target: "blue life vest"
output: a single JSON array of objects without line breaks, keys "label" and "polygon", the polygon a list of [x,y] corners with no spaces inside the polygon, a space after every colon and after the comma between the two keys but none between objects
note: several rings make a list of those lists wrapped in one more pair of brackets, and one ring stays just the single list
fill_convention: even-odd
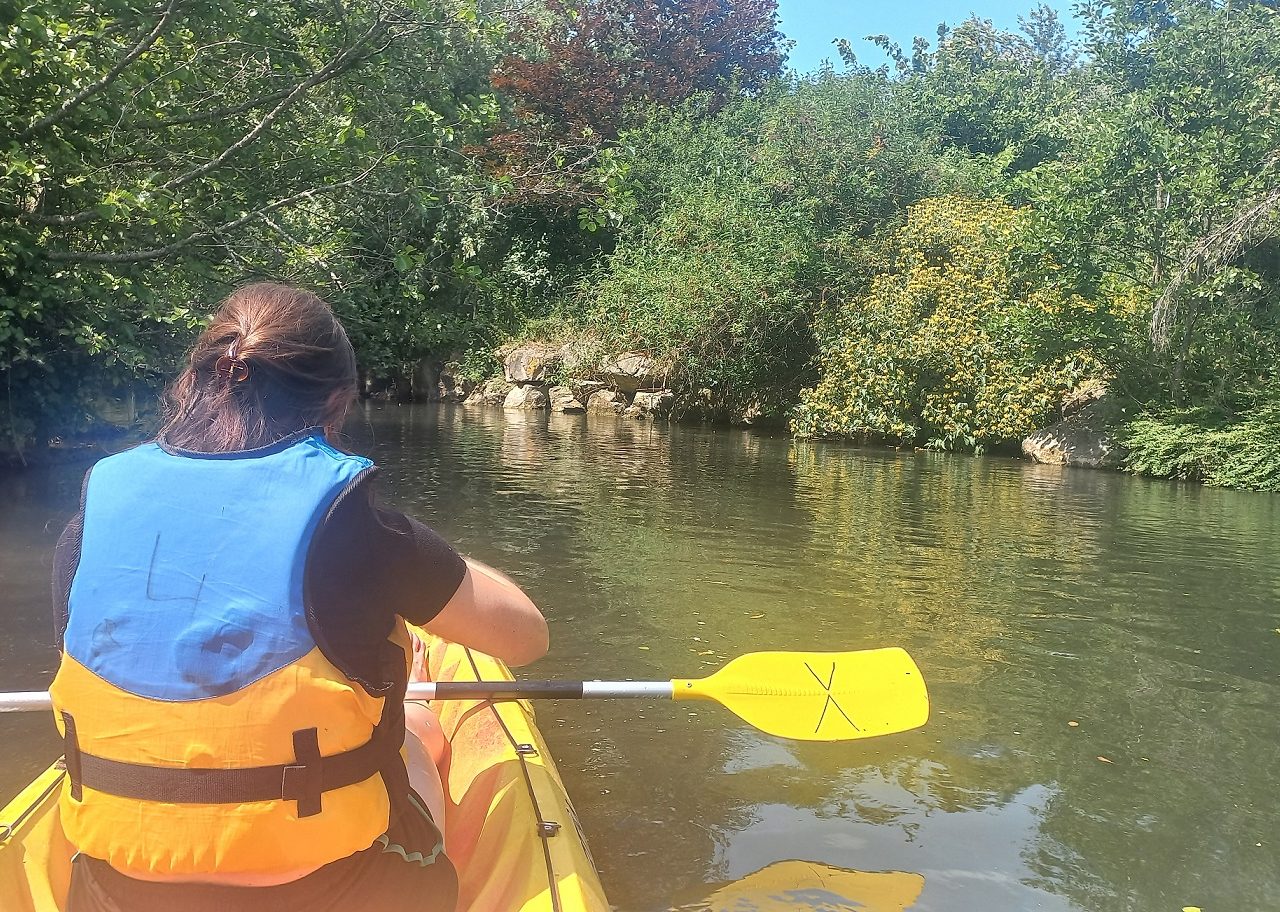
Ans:
[{"label": "blue life vest", "polygon": [[122,690],[157,700],[195,700],[232,693],[301,657],[315,647],[306,620],[303,589],[307,555],[314,532],[339,494],[372,464],[369,460],[337,451],[317,432],[290,443],[224,457],[175,455],[153,442],[102,460],[93,468],[86,492],[81,556],[70,593],[64,651],[85,667]]}]

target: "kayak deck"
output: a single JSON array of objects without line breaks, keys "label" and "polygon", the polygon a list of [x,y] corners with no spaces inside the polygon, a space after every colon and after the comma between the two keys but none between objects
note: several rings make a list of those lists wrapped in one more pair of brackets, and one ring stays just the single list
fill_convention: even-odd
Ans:
[{"label": "kayak deck", "polygon": [[[447,851],[459,872],[459,912],[542,912],[606,912],[609,908],[581,828],[527,701],[436,701],[434,706],[452,749],[445,775]],[[513,676],[503,663],[489,656],[437,640],[429,641],[428,662],[433,681],[511,680]]]},{"label": "kayak deck", "polygon": [[[434,706],[451,749],[445,771],[447,849],[459,875],[459,912],[606,912],[609,908],[580,826],[527,702],[437,701]],[[58,800],[66,774],[59,759],[0,811],[0,908],[8,912],[64,912],[73,848],[67,841],[59,820]],[[431,677],[437,681],[511,680],[512,674],[500,660],[425,635]]]}]

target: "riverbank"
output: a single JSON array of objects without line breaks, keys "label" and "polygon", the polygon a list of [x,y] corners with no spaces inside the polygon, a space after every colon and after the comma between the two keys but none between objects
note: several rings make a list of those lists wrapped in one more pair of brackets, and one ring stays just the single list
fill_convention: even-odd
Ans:
[{"label": "riverbank", "polygon": [[[766,429],[773,433],[796,433],[798,403],[781,404],[767,395],[718,396],[710,389],[693,389],[681,365],[638,351],[608,351],[593,337],[579,337],[569,341],[527,341],[501,346],[490,358],[499,371],[482,380],[455,355],[423,357],[406,373],[379,381],[362,372],[361,398],[373,402],[440,402],[513,411],[601,415],[641,421],[669,421]],[[870,433],[797,433],[800,437],[843,441],[863,446],[1016,454],[1038,463],[1076,468],[1100,469],[1256,491],[1280,491],[1280,407],[1263,403],[1255,413],[1233,422],[1201,413],[1150,414],[1124,403],[1102,380],[1086,379],[1066,392],[1043,425],[1020,436],[992,440],[981,446],[921,446],[921,441]],[[50,437],[44,446],[13,447],[0,444],[0,468],[19,469],[32,465],[90,462],[104,454],[131,446],[154,431],[156,413],[147,389],[134,386],[126,397],[106,398],[98,416],[85,418],[76,432]]]},{"label": "riverbank", "polygon": [[[1104,380],[1085,379],[1065,392],[1044,425],[1020,436],[992,440],[984,446],[923,447],[958,451],[1018,453],[1035,462],[1078,468],[1101,469],[1259,491],[1280,491],[1280,410],[1262,410],[1243,431],[1195,416],[1170,419],[1147,413],[1115,394]],[[499,407],[508,410],[615,415],[633,419],[690,421],[797,432],[796,403],[786,406],[761,407],[767,396],[736,396],[727,401],[748,402],[747,408],[731,409],[708,389],[692,390],[681,365],[632,350],[603,355],[596,340],[563,342],[528,342],[506,345],[494,354],[502,372],[481,381],[460,378],[455,362],[435,362],[435,382],[416,388],[429,390],[429,400]],[[869,433],[845,434],[827,432],[804,435],[896,449],[918,449],[920,441]],[[416,376],[432,370],[420,367]]]}]

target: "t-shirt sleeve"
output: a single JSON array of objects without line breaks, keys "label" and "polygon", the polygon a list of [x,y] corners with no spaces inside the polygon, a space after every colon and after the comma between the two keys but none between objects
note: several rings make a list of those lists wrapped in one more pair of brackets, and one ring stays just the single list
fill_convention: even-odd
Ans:
[{"label": "t-shirt sleeve", "polygon": [[91,469],[85,473],[81,489],[80,509],[68,523],[55,546],[52,576],[54,643],[61,649],[69,618],[69,595],[80,559],[84,521],[84,506]]},{"label": "t-shirt sleeve", "polygon": [[384,550],[383,559],[388,562],[379,589],[388,606],[394,606],[395,613],[411,623],[421,625],[427,623],[440,612],[456,592],[466,571],[465,562],[455,549],[431,528],[404,513],[375,506],[373,511],[378,529],[376,536]]},{"label": "t-shirt sleeve", "polygon": [[430,528],[400,512],[376,506],[368,479],[346,493],[330,512],[316,534],[306,568],[306,600],[313,634],[324,653],[350,677],[377,687],[386,682],[385,645],[397,615],[418,626],[434,618],[455,593],[467,569],[464,561],[455,549]]}]

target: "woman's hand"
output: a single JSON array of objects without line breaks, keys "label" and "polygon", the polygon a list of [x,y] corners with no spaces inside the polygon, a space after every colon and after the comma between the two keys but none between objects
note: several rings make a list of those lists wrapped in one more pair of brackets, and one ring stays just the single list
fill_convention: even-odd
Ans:
[{"label": "woman's hand", "polygon": [[547,624],[539,609],[517,585],[503,574],[471,558],[465,558],[467,570],[456,592],[435,618],[425,625],[428,630],[447,640],[474,648],[500,659],[512,666],[527,664],[545,655],[549,644]]}]

